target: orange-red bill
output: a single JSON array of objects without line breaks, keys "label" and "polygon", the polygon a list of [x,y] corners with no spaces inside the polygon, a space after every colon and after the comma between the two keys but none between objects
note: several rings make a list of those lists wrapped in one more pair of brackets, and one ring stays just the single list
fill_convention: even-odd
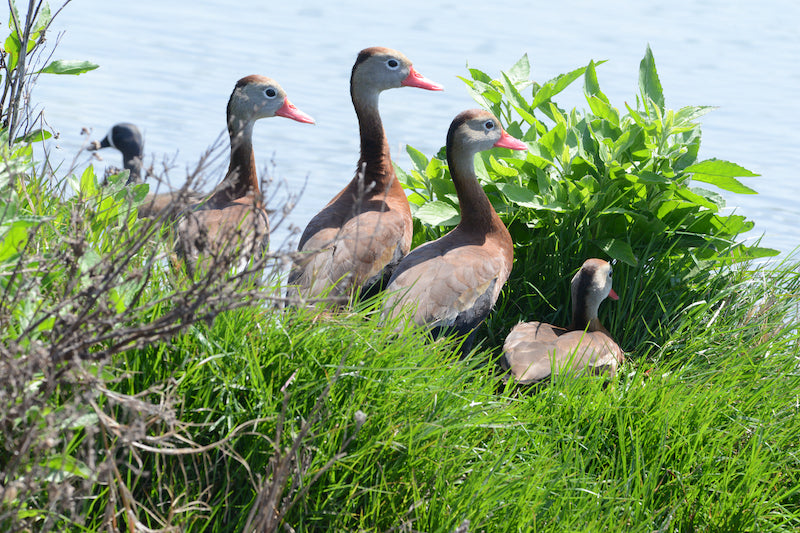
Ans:
[{"label": "orange-red bill", "polygon": [[404,86],[415,87],[429,90],[440,91],[444,90],[443,86],[433,81],[426,78],[417,72],[412,66],[408,75],[400,84]]},{"label": "orange-red bill", "polygon": [[276,112],[276,115],[292,119],[300,122],[313,124],[315,121],[311,116],[298,109],[291,103],[288,98],[285,98],[283,106]]},{"label": "orange-red bill", "polygon": [[527,151],[528,147],[525,143],[513,137],[509,134],[503,130],[501,137],[494,145],[496,147],[500,147],[507,148],[515,150],[522,150]]}]

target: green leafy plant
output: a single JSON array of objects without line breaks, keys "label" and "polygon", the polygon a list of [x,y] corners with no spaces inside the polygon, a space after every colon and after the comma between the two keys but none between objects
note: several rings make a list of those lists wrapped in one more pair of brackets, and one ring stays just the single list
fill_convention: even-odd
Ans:
[{"label": "green leafy plant", "polygon": [[[462,78],[474,99],[505,122],[508,132],[530,144],[526,157],[499,148],[476,157],[476,172],[491,202],[509,229],[515,244],[515,267],[506,292],[514,295],[514,308],[508,322],[558,310],[561,321],[568,322],[562,302],[568,301],[564,279],[571,276],[585,258],[595,256],[613,259],[623,266],[623,278],[660,277],[662,281],[685,284],[688,273],[699,273],[720,264],[773,255],[777,251],[739,243],[736,238],[754,226],[744,216],[723,212],[726,203],[720,193],[696,186],[696,182],[704,182],[730,192],[754,195],[755,191],[738,180],[756,175],[738,165],[717,159],[697,160],[702,133],[697,119],[712,109],[706,106],[691,106],[674,111],[667,108],[652,53],[649,46],[639,68],[639,91],[634,108],[626,104],[624,113],[614,107],[599,87],[595,62],[540,84],[531,80],[527,55],[496,80],[481,70],[469,68],[470,78]],[[397,174],[408,191],[415,220],[415,244],[434,238],[459,222],[457,197],[449,175],[444,149],[430,159],[413,147],[407,147],[414,166],[408,173],[399,169]],[[563,110],[553,98],[582,76],[588,110]],[[676,297],[671,312],[687,302],[686,297]],[[529,305],[519,303],[527,297]]]},{"label": "green leafy plant", "polygon": [[[95,69],[99,66],[89,61],[63,60],[49,60],[49,53],[46,44],[46,34],[54,17],[69,2],[66,2],[53,14],[48,3],[41,0],[29,0],[25,17],[20,16],[14,0],[8,0],[10,15],[8,25],[10,31],[0,51],[0,128],[9,132],[7,142],[18,141],[32,142],[49,138],[53,135],[40,127],[36,127],[38,117],[31,116],[25,102],[26,86],[31,85],[40,74],[61,74],[78,75]],[[50,62],[40,68],[36,67],[44,59]]]}]

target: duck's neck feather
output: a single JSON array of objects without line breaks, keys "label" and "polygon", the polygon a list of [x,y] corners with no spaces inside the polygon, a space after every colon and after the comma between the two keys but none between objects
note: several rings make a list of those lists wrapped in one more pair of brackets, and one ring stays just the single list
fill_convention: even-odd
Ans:
[{"label": "duck's neck feather", "polygon": [[[357,169],[357,174],[363,172],[364,186],[369,187],[371,193],[384,193],[396,179],[392,164],[388,142],[382,123],[378,107],[379,93],[371,92],[364,92],[360,93],[352,92],[353,103],[358,119],[360,135],[360,156]],[[358,175],[352,182],[357,183]]]},{"label": "duck's neck feather", "polygon": [[451,176],[457,192],[461,214],[461,221],[459,226],[470,231],[492,232],[502,229],[507,234],[506,228],[495,212],[490,202],[478,180],[474,168],[474,154],[470,152],[462,152],[456,149],[448,150],[448,163]]},{"label": "duck's neck feather", "polygon": [[260,192],[254,152],[252,142],[253,122],[238,123],[232,120],[229,124],[229,128],[231,147],[231,153],[228,171],[218,191],[214,196],[215,201],[232,201],[249,195],[258,196]]},{"label": "duck's neck feather", "polygon": [[141,183],[142,167],[143,167],[142,158],[140,155],[135,155],[128,158],[127,156],[124,162],[124,168],[129,170],[129,176],[127,182],[128,184],[135,183]]},{"label": "duck's neck feather", "polygon": [[595,310],[594,314],[584,307],[574,307],[572,323],[568,329],[573,330],[596,331],[600,331],[608,333],[605,327],[601,323]]}]

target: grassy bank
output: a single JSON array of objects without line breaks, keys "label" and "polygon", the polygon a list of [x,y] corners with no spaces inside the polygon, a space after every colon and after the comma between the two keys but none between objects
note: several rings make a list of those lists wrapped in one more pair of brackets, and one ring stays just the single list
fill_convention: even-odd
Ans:
[{"label": "grassy bank", "polygon": [[[800,525],[797,402],[800,379],[797,368],[796,296],[800,279],[793,265],[729,274],[730,286],[680,313],[666,341],[645,360],[633,349],[623,374],[607,386],[599,379],[558,380],[535,392],[504,383],[484,352],[460,361],[446,342],[428,343],[418,330],[396,336],[364,314],[330,318],[303,311],[274,312],[250,309],[223,314],[211,328],[197,326],[168,345],[129,353],[104,368],[120,379],[112,389],[134,396],[161,383],[151,405],[173,398],[177,423],[194,446],[225,442],[214,450],[178,456],[139,452],[118,458],[144,466],[139,476],[128,470],[126,482],[139,502],[149,502],[151,512],[170,517],[192,530],[241,531],[252,512],[269,514],[269,498],[296,531],[339,530],[452,531],[467,519],[475,531],[551,530],[556,531],[789,530]],[[92,503],[85,516],[101,517],[109,500],[101,497]],[[189,502],[204,502],[182,512]],[[86,523],[92,530],[103,521]]]}]

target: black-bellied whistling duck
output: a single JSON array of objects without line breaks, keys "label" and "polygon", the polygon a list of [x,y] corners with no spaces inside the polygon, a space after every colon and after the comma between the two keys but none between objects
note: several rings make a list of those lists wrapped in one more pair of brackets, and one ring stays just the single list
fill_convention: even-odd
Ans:
[{"label": "black-bellied whistling duck", "polygon": [[491,113],[481,110],[469,110],[461,113],[453,120],[447,135],[446,151],[450,173],[457,192],[461,213],[461,220],[457,227],[441,238],[416,248],[403,259],[396,268],[386,289],[388,295],[384,303],[384,315],[396,316],[411,308],[414,322],[420,325],[429,325],[437,333],[443,331],[469,335],[462,345],[462,352],[466,353],[471,347],[474,329],[487,317],[511,271],[513,259],[513,245],[510,234],[496,213],[477,179],[474,167],[474,156],[479,152],[495,147],[503,147],[515,150],[528,150],[527,146],[504,131],[499,122]]},{"label": "black-bellied whistling duck", "polygon": [[326,293],[331,296],[348,295],[351,290],[363,288],[362,296],[387,281],[391,270],[409,250],[412,236],[412,220],[408,201],[393,169],[388,143],[379,112],[379,95],[383,90],[405,86],[442,91],[441,86],[419,75],[407,57],[394,50],[374,46],[361,51],[352,69],[350,86],[351,96],[358,120],[361,140],[360,156],[355,177],[307,225],[298,245],[299,255],[289,275],[289,295],[313,298]]},{"label": "black-bellied whistling duck", "polygon": [[[123,164],[125,169],[129,170],[129,176],[126,185],[142,183],[142,174],[144,147],[143,137],[138,127],[131,123],[118,123],[113,126],[101,141],[92,141],[87,148],[93,152],[105,148],[114,148],[120,151],[123,157]],[[162,193],[149,193],[138,207],[138,218],[154,217],[167,212],[167,208],[182,195],[179,191]],[[189,191],[183,194],[183,200],[193,204],[200,201],[202,197],[199,192]]]},{"label": "black-bellied whistling duck", "polygon": [[129,176],[126,184],[142,183],[142,171],[144,151],[144,141],[141,133],[137,126],[131,123],[118,123],[113,126],[101,141],[93,141],[89,144],[88,149],[94,151],[109,147],[114,148],[121,152],[123,159],[123,168],[129,170]]},{"label": "black-bellied whistling duck", "polygon": [[600,322],[598,316],[599,305],[607,296],[615,300],[619,298],[612,287],[612,267],[606,260],[587,259],[571,281],[571,296],[573,309],[572,322],[567,329],[539,322],[520,323],[511,330],[504,343],[504,352],[501,362],[505,368],[510,370],[517,382],[524,384],[538,382],[560,372],[580,372],[586,369],[592,373],[606,373],[610,376],[615,375],[618,364],[624,361],[624,353]]},{"label": "black-bellied whistling duck", "polygon": [[207,200],[182,217],[178,224],[178,251],[182,255],[191,274],[200,258],[213,259],[222,254],[231,254],[236,250],[239,268],[243,267],[251,257],[260,255],[268,244],[269,232],[268,217],[261,197],[252,142],[253,126],[258,119],[279,116],[305,123],[315,123],[312,118],[298,109],[292,104],[279,84],[268,77],[253,75],[239,79],[232,93],[227,108],[227,121],[231,144],[231,155],[229,168],[224,179]]}]

